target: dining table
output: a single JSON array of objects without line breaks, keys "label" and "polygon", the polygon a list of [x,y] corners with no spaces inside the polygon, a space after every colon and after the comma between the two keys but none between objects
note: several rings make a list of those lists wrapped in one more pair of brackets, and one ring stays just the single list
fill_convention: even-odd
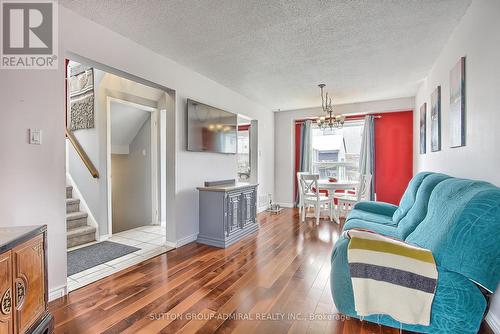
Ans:
[{"label": "dining table", "polygon": [[[318,186],[319,190],[324,190],[328,191],[328,196],[331,204],[333,202],[333,198],[337,190],[342,190],[346,191],[350,190],[354,190],[358,187],[359,183],[358,181],[346,180],[339,180],[332,182],[327,179],[318,180]],[[333,210],[334,220],[337,224],[340,224],[340,220],[336,210]]]}]

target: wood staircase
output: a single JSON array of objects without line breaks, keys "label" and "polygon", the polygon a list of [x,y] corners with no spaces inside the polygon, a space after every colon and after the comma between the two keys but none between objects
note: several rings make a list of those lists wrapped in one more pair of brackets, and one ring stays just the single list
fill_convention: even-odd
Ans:
[{"label": "wood staircase", "polygon": [[67,249],[95,241],[96,228],[87,224],[88,213],[80,211],[80,200],[73,198],[73,186],[66,186],[66,216],[67,238]]}]

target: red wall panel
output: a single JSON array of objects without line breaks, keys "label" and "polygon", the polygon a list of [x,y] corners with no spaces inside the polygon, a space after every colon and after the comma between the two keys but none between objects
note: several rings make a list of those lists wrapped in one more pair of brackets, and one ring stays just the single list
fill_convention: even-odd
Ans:
[{"label": "red wall panel", "polygon": [[404,112],[399,112],[379,114],[383,117],[375,119],[375,191],[377,195],[377,200],[380,201],[398,204],[413,174],[413,115],[412,111],[406,111]]}]

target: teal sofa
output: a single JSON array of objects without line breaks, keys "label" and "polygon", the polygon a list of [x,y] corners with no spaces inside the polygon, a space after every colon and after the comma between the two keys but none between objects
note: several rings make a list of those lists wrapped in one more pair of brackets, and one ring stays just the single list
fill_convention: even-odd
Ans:
[{"label": "teal sofa", "polygon": [[[497,287],[500,279],[500,189],[486,182],[454,178],[441,174],[430,173],[424,176],[414,194],[412,203],[398,223],[388,224],[383,221],[372,221],[350,216],[343,229],[358,228],[369,229],[381,234],[397,238],[411,244],[431,250],[435,258],[438,271],[438,281],[432,309],[430,326],[412,325],[401,323],[386,315],[369,315],[365,320],[397,328],[422,333],[477,333],[487,309],[487,300]],[[337,242],[332,253],[331,286],[332,295],[337,309],[348,316],[359,318],[355,310],[352,287],[347,258],[348,239],[341,237]]]}]

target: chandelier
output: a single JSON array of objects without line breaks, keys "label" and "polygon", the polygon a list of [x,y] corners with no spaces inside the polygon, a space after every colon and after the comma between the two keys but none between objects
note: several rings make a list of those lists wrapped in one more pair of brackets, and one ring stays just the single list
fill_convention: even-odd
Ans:
[{"label": "chandelier", "polygon": [[322,116],[318,118],[317,123],[318,127],[323,130],[330,128],[330,129],[337,128],[339,129],[343,127],[345,120],[345,115],[333,115],[333,110],[332,101],[327,92],[324,94],[323,90],[326,85],[324,84],[319,84],[321,92],[322,104],[322,110],[329,116]]}]

